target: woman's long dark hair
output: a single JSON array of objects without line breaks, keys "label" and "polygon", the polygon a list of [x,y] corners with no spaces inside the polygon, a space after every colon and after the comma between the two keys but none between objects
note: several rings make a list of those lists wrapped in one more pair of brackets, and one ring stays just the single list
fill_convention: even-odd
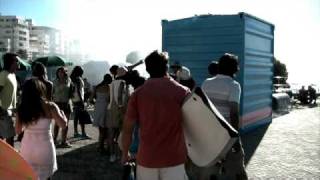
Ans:
[{"label": "woman's long dark hair", "polygon": [[104,85],[110,84],[112,81],[112,76],[109,74],[105,74],[104,77],[103,81],[99,83],[96,87],[97,88]]},{"label": "woman's long dark hair", "polygon": [[70,77],[73,82],[76,82],[78,78],[82,76],[84,71],[83,71],[82,67],[78,66],[75,66],[71,73]]},{"label": "woman's long dark hair", "polygon": [[[64,66],[63,68],[62,66],[60,67],[56,70],[56,79],[59,80],[60,80],[59,73],[61,71],[65,71]],[[63,72],[65,73],[67,72]]]},{"label": "woman's long dark hair", "polygon": [[44,80],[46,75],[46,68],[42,63],[38,62],[34,62],[32,65],[32,75],[40,79],[40,80]]},{"label": "woman's long dark hair", "polygon": [[24,125],[29,125],[37,121],[41,116],[45,114],[45,112],[42,106],[43,101],[46,99],[46,88],[43,82],[36,78],[32,78],[34,79],[27,80],[24,84],[22,90],[21,103],[18,108],[18,114],[20,122]]}]

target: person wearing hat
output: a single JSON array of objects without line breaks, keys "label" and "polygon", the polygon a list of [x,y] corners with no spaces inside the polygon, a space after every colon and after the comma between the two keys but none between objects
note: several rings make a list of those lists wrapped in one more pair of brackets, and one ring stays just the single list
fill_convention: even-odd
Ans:
[{"label": "person wearing hat", "polygon": [[129,97],[129,87],[124,79],[125,79],[126,75],[128,71],[126,67],[122,66],[117,68],[117,73],[115,79],[110,85],[110,101],[108,107],[110,111],[110,118],[108,122],[107,120],[107,124],[109,135],[108,143],[110,147],[110,157],[109,161],[111,162],[115,162],[117,158],[117,156],[120,156],[117,145],[117,140],[120,133],[120,127],[121,127],[126,109],[127,104]]},{"label": "person wearing hat", "polygon": [[190,70],[186,67],[185,66],[181,66],[181,67],[176,73],[176,81],[177,81],[181,84],[187,87],[191,90],[193,90],[195,87],[195,82],[193,78],[191,76]]}]

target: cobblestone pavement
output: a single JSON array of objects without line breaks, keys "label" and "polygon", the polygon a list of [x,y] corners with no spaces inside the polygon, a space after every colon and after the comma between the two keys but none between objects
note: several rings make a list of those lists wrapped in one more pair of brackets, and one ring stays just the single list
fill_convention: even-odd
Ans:
[{"label": "cobblestone pavement", "polygon": [[[246,168],[248,173],[249,179],[259,180],[264,179],[320,179],[320,106],[311,108],[307,107],[297,106],[290,113],[279,116],[275,115],[271,124],[255,130],[250,133],[245,134],[242,138],[244,147],[246,154]],[[97,151],[97,143],[98,130],[90,125],[87,125],[87,133],[92,139],[83,140],[78,138],[68,138],[73,146],[65,149],[61,148],[57,148],[58,170],[51,179],[56,180],[114,180],[121,179],[122,166],[118,163],[110,163],[108,157],[100,155]],[[69,137],[73,136],[73,121],[69,121]]]}]

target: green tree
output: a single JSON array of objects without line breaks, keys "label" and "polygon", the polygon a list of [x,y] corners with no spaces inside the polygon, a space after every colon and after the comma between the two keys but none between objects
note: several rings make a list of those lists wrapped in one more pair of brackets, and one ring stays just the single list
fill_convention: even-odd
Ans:
[{"label": "green tree", "polygon": [[[274,60],[274,77],[279,76],[284,77],[284,80],[286,81],[288,77],[288,73],[287,70],[286,65],[282,63],[278,60],[275,57]],[[285,84],[287,82],[282,82],[280,82]]]}]

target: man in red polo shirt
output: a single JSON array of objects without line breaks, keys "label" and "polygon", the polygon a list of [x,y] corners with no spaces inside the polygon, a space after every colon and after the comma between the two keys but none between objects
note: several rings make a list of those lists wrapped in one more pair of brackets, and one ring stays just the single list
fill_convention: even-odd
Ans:
[{"label": "man in red polo shirt", "polygon": [[132,94],[129,101],[125,119],[123,126],[123,136],[122,140],[123,148],[122,163],[128,161],[128,149],[131,142],[133,127],[137,122],[139,125],[139,146],[137,156],[137,179],[140,180],[183,180],[188,179],[184,168],[184,164],[186,160],[187,153],[182,126],[182,116],[181,107],[185,98],[190,92],[187,88],[181,85],[168,76],[168,57],[166,53],[161,53],[154,51],[145,58],[146,69],[150,76],[148,80]]}]

